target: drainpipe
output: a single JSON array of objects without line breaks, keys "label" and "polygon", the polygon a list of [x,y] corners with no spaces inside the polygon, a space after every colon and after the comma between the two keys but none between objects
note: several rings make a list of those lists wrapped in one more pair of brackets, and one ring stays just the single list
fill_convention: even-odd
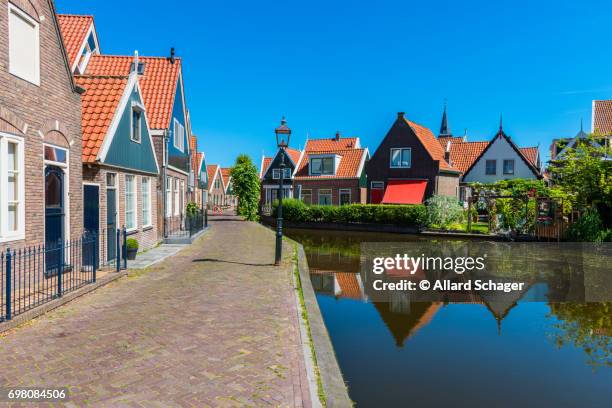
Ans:
[{"label": "drainpipe", "polygon": [[162,154],[163,159],[162,168],[162,173],[163,209],[163,235],[166,239],[168,235],[166,218],[167,208],[167,193],[166,189],[167,177],[167,147],[169,138],[168,135],[168,129],[165,129],[163,137]]}]

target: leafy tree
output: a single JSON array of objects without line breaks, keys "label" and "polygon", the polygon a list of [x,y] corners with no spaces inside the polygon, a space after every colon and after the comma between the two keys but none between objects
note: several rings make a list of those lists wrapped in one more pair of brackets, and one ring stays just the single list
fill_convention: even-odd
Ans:
[{"label": "leafy tree", "polygon": [[231,170],[231,174],[234,194],[238,197],[238,202],[237,211],[239,215],[250,221],[257,221],[259,217],[258,214],[258,208],[260,197],[260,183],[257,169],[249,156],[242,154],[237,157],[235,164]]},{"label": "leafy tree", "polygon": [[594,206],[600,207],[600,211],[612,211],[612,161],[605,146],[599,146],[596,136],[590,135],[585,139],[578,140],[573,148],[567,148],[562,158],[553,162],[550,167],[554,183],[567,193],[578,209],[583,209]]},{"label": "leafy tree", "polygon": [[455,197],[441,196],[433,196],[426,201],[427,209],[427,217],[429,225],[445,229],[449,229],[454,224],[463,222],[464,217],[464,209]]}]

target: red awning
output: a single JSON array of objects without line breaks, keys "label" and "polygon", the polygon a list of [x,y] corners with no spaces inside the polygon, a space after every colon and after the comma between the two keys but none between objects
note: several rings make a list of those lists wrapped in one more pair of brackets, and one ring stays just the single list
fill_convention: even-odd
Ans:
[{"label": "red awning", "polygon": [[383,204],[422,204],[425,192],[428,181],[426,180],[389,180],[382,201]]}]

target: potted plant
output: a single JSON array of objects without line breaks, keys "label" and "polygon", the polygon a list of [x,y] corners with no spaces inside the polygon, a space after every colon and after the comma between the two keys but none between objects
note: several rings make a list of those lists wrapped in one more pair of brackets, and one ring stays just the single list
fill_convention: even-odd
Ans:
[{"label": "potted plant", "polygon": [[127,259],[130,260],[135,260],[137,252],[138,252],[139,244],[137,240],[133,238],[128,238],[127,241]]}]

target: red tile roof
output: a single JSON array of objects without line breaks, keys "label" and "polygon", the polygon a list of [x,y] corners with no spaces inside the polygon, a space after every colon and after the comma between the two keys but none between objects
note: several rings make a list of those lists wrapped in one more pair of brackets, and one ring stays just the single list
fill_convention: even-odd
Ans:
[{"label": "red tile roof", "polygon": [[227,188],[231,175],[230,177],[231,168],[221,168],[221,173],[223,180],[223,181],[225,188]]},{"label": "red tile roof", "polygon": [[593,129],[594,133],[605,134],[612,134],[612,100],[593,100]]},{"label": "red tile roof", "polygon": [[82,123],[83,141],[82,160],[86,163],[90,163],[95,161],[109,126],[113,118],[128,81],[127,77],[88,77],[76,76],[75,81],[79,86],[85,89],[85,93],[82,96]]},{"label": "red tile roof", "polygon": [[439,161],[441,170],[453,171],[457,171],[457,169],[448,164],[445,160],[444,150],[433,134],[430,129],[404,118],[406,122],[412,129],[432,158]]},{"label": "red tile roof", "polygon": [[[296,166],[299,164],[299,160],[301,155],[301,151],[299,150],[294,149],[290,148],[286,148],[286,151],[288,155],[295,164]],[[273,159],[272,157],[263,157],[263,158],[260,177],[262,177],[266,172],[269,166]],[[278,150],[277,153],[278,155]]]},{"label": "red tile roof", "polygon": [[265,173],[268,167],[272,160],[272,157],[263,157],[262,166],[260,172],[261,172],[260,177],[262,177]]},{"label": "red tile roof", "polygon": [[[144,74],[139,77],[139,82],[142,92],[150,128],[155,129],[166,129],[170,124],[177,83],[181,69],[181,58],[175,58],[174,64],[166,57],[141,57],[138,62],[145,62]],[[86,70],[87,75],[125,76],[129,75],[131,65],[134,61],[134,56],[123,56],[93,55]]]},{"label": "red tile roof", "polygon": [[[358,149],[344,149],[325,151],[306,151],[304,154],[298,170],[295,176],[296,179],[322,179],[345,178],[358,178],[362,175],[359,174],[360,166],[368,150],[360,148]],[[335,175],[327,175],[313,176],[309,175],[309,157],[313,155],[319,155],[322,154],[333,154],[341,156],[340,162]]]},{"label": "red tile roof", "polygon": [[197,167],[199,163],[198,158],[196,153],[197,151],[197,137],[195,136],[191,136],[189,143],[190,151],[195,153],[191,155],[192,161],[192,169],[194,170],[194,174],[197,173]]},{"label": "red tile roof", "polygon": [[451,143],[450,159],[453,166],[463,173],[469,169],[477,158],[481,155],[489,143],[490,142],[458,142],[454,143]]},{"label": "red tile roof", "polygon": [[214,164],[212,165],[207,165],[207,172],[209,184],[209,189],[213,189],[213,182],[216,174],[219,168],[219,165]]},{"label": "red tile roof", "polygon": [[335,272],[334,275],[340,289],[340,293],[339,296],[343,298],[348,298],[357,300],[362,299],[362,294],[360,285],[357,276],[359,275],[356,273],[342,272]]},{"label": "red tile roof", "polygon": [[79,52],[85,40],[85,36],[93,23],[93,16],[87,15],[74,15],[58,14],[57,16],[64,44],[69,60],[71,69],[79,56]]},{"label": "red tile roof", "polygon": [[446,149],[447,144],[450,140],[451,143],[463,142],[464,141],[464,137],[446,136],[439,136],[438,139],[439,142],[443,148],[444,149]]},{"label": "red tile roof", "polygon": [[530,163],[537,167],[538,167],[538,159],[539,151],[538,147],[526,147],[524,148],[518,148],[521,152]]},{"label": "red tile roof", "polygon": [[199,174],[199,167],[202,161],[203,155],[203,153],[201,152],[197,152],[196,155],[197,156],[196,161],[197,159],[195,170],[196,174]]},{"label": "red tile roof", "polygon": [[348,149],[355,148],[358,144],[358,137],[347,137],[345,138],[341,137],[338,139],[334,138],[316,139],[311,139],[307,140],[305,148],[306,151],[327,151],[339,149]]}]

